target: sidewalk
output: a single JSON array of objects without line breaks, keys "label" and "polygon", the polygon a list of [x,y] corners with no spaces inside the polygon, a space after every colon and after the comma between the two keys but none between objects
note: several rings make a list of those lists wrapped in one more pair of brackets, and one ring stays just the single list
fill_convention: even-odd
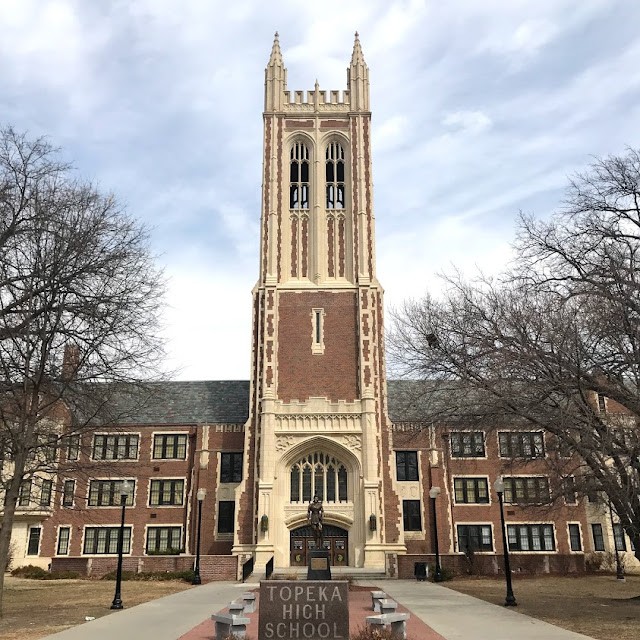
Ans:
[{"label": "sidewalk", "polygon": [[[571,640],[590,640],[586,636],[563,629],[518,613],[512,609],[491,604],[433,583],[408,580],[377,580],[368,586],[380,588],[411,613],[420,627],[408,628],[409,636],[414,640],[424,640],[440,636],[446,640]],[[186,640],[207,639],[214,638],[214,628],[210,618],[212,613],[220,611],[245,591],[259,588],[258,583],[213,582],[109,615],[62,632],[48,636],[46,640],[173,640],[186,636]],[[371,601],[368,596],[363,598],[353,591],[354,597],[350,596],[350,621],[365,617],[365,601]],[[257,611],[250,616],[257,630]],[[258,640],[256,631],[251,628],[251,638]]]}]

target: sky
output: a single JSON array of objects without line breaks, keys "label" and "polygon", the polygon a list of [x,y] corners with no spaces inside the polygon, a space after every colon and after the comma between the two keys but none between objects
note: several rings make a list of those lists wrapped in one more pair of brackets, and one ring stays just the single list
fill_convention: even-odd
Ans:
[{"label": "sky", "polygon": [[264,74],[274,35],[278,31],[290,89],[312,89],[317,78],[322,90],[344,89],[356,29],[370,70],[374,192],[378,277],[385,289],[387,310],[442,286],[438,274],[452,271],[498,273],[508,262],[519,211],[545,218],[560,206],[568,178],[598,157],[624,153],[627,146],[640,147],[640,1],[627,0],[325,0],[321,3],[287,0],[0,0],[0,125],[10,125],[33,136],[47,135],[82,174],[118,196],[130,213],[151,227],[152,248],[169,281],[163,332],[167,339],[167,367],[181,380],[248,379],[250,368],[251,290],[258,276]]}]

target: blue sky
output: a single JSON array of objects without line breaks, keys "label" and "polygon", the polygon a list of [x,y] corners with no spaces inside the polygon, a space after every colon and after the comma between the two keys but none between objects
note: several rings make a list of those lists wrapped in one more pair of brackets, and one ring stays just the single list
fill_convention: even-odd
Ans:
[{"label": "blue sky", "polygon": [[354,31],[358,30],[371,77],[378,277],[386,290],[387,306],[441,287],[436,273],[451,270],[496,272],[508,262],[515,220],[520,209],[544,217],[560,205],[568,176],[587,165],[592,157],[623,153],[626,146],[640,146],[640,3],[635,0],[324,0],[322,4],[292,1],[224,0],[0,0],[0,122],[37,135],[47,134],[83,174],[118,195],[132,213],[153,227],[152,245],[170,281],[165,321],[170,368],[180,368],[180,379],[246,379],[249,373],[251,289],[258,275],[263,83],[274,31],[278,30],[290,89],[312,89],[317,77],[322,89],[345,89]]}]

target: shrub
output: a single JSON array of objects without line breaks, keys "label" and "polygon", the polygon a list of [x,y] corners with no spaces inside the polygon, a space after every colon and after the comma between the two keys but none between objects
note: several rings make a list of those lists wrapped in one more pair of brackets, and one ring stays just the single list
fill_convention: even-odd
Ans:
[{"label": "shrub", "polygon": [[585,567],[586,571],[590,573],[594,573],[602,569],[603,561],[604,560],[602,552],[593,552],[585,555]]},{"label": "shrub", "polygon": [[[185,571],[170,571],[164,572],[160,571],[152,572],[142,572],[122,571],[122,581],[130,580],[137,581],[157,581],[180,580],[187,582],[191,582],[194,577],[194,571],[190,569]],[[101,580],[116,580],[116,571],[112,571],[102,576]]]},{"label": "shrub", "polygon": [[[441,573],[442,581],[449,581],[453,579],[454,575],[453,571],[445,567],[441,567]],[[435,565],[429,564],[429,581],[434,582],[435,574]]]},{"label": "shrub", "polygon": [[355,634],[351,633],[349,637],[350,640],[397,640],[398,636],[392,632],[390,628],[384,629],[385,628],[380,629],[368,626],[363,628],[358,629]]},{"label": "shrub", "polygon": [[51,572],[34,565],[27,565],[14,569],[11,573],[12,576],[26,578],[26,579],[43,580],[77,579],[80,578],[80,574],[75,571],[63,571]]},{"label": "shrub", "polygon": [[[602,558],[601,569],[608,572],[615,573],[617,569],[616,556],[615,552],[606,552],[601,554]],[[623,571],[626,569],[626,554],[620,551],[618,554],[621,567]]]}]

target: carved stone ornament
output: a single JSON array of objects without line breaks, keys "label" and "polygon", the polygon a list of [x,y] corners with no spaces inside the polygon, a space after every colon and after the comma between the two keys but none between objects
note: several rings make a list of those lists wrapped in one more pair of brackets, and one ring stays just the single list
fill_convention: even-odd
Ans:
[{"label": "carved stone ornament", "polygon": [[285,451],[293,445],[295,441],[294,437],[287,435],[277,436],[275,447],[276,451],[281,452]]},{"label": "carved stone ornament", "polygon": [[346,448],[359,451],[361,450],[361,440],[359,436],[353,435],[344,435],[340,440],[341,442]]}]

